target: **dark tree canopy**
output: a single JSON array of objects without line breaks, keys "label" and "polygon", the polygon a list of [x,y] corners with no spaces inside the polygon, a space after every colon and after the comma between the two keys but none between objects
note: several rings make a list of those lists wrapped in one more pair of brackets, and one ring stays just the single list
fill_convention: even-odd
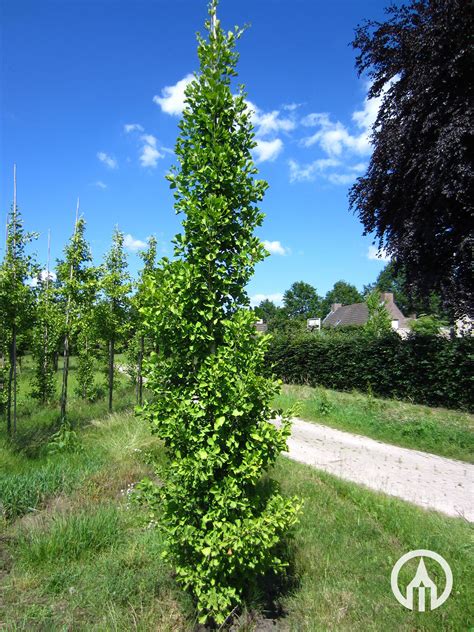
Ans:
[{"label": "dark tree canopy", "polygon": [[472,35],[474,31],[473,4],[464,0],[413,0],[407,5],[386,9],[387,19],[384,23],[369,21],[357,28],[353,47],[359,50],[356,63],[359,74],[367,72],[372,81],[368,97],[384,96],[373,131],[374,150],[367,173],[356,182],[350,193],[350,204],[363,223],[366,234],[374,232],[380,245],[384,245],[399,267],[403,267],[408,287],[419,296],[428,296],[432,290],[439,291],[445,304],[458,313],[471,313],[473,222],[471,201],[473,197],[472,169],[473,142]]},{"label": "dark tree canopy", "polygon": [[283,299],[284,306],[287,313],[290,317],[308,317],[317,316],[320,312],[321,300],[315,288],[311,285],[302,281],[292,283],[290,289],[285,291]]},{"label": "dark tree canopy", "polygon": [[268,299],[263,299],[259,305],[255,307],[254,311],[257,316],[262,319],[266,322],[270,321],[277,313],[279,309],[272,301]]},{"label": "dark tree canopy", "polygon": [[348,305],[360,302],[363,300],[361,295],[355,286],[343,280],[340,280],[335,283],[332,289],[328,291],[322,303],[321,312],[323,318],[328,315],[331,309],[331,305],[334,303],[340,303],[344,305]]},{"label": "dark tree canopy", "polygon": [[389,262],[377,277],[376,282],[364,287],[364,295],[366,296],[374,290],[381,292],[392,292],[397,305],[406,316],[413,314],[431,314],[445,317],[449,315],[443,311],[439,294],[433,291],[423,297],[416,297],[407,292],[407,287],[406,276],[402,267],[396,270],[394,262]]}]

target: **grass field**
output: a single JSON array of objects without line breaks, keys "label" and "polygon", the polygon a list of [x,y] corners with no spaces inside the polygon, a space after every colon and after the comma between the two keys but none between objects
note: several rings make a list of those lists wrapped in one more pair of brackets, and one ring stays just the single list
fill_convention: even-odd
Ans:
[{"label": "grass field", "polygon": [[[41,406],[31,395],[33,389],[34,371],[34,365],[31,356],[24,356],[22,360],[19,372],[17,404],[17,432],[13,442],[17,449],[33,456],[40,451],[51,435],[56,430],[60,415],[60,399],[62,379],[62,358],[59,359],[59,366],[55,376],[55,397],[49,406]],[[73,427],[77,428],[92,419],[102,417],[107,413],[108,405],[105,397],[107,390],[105,369],[100,367],[97,361],[94,374],[97,396],[94,402],[86,402],[80,398],[76,391],[77,387],[76,369],[77,359],[74,355],[70,359],[70,369],[68,381],[68,405],[67,410],[68,418]],[[114,379],[114,412],[132,408],[135,403],[135,396],[134,389],[127,375],[116,371]],[[121,360],[121,355],[116,355],[116,366]]]},{"label": "grass field", "polygon": [[474,463],[474,415],[463,412],[412,404],[394,400],[385,400],[358,393],[344,393],[327,389],[292,385],[283,385],[281,394],[276,398],[275,405],[285,409],[300,401],[300,416],[306,420],[319,422],[332,427],[371,437],[378,440],[447,457]]},{"label": "grass field", "polygon": [[[34,450],[0,441],[0,491],[3,516],[0,529],[0,630],[93,630],[190,631],[196,629],[192,602],[174,583],[172,571],[162,560],[163,543],[159,530],[150,528],[146,510],[130,505],[128,487],[152,472],[149,456],[163,457],[162,446],[132,413],[123,412],[84,423],[79,431],[80,449],[73,454],[48,454],[44,443]],[[287,494],[298,494],[305,502],[300,523],[288,547],[291,563],[288,580],[273,597],[270,605],[259,595],[241,616],[235,630],[258,630],[252,612],[267,610],[266,616],[278,614],[276,629],[301,631],[468,630],[474,626],[474,611],[471,591],[474,584],[472,527],[461,520],[447,518],[343,482],[305,466],[280,458],[272,474]],[[390,592],[390,569],[401,554],[416,548],[429,548],[442,554],[451,565],[454,576],[453,594],[441,608],[429,613],[411,613],[397,603]],[[434,578],[437,571],[427,566]],[[24,426],[34,423],[31,417]]]}]

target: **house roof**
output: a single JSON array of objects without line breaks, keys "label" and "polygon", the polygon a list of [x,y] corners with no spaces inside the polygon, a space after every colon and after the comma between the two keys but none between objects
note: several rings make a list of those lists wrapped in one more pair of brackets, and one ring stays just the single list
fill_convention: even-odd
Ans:
[{"label": "house roof", "polygon": [[[367,322],[369,314],[367,304],[365,303],[357,303],[348,305],[333,304],[331,311],[324,319],[322,324],[328,326],[334,326],[363,325]],[[385,302],[386,308],[392,320],[398,320],[398,327],[403,328],[407,326],[408,320],[395,303],[393,299],[393,293],[382,293],[381,297]]]},{"label": "house roof", "polygon": [[324,325],[334,326],[363,325],[368,321],[368,309],[366,303],[356,303],[349,305],[339,307],[334,311],[330,312],[323,321]]}]

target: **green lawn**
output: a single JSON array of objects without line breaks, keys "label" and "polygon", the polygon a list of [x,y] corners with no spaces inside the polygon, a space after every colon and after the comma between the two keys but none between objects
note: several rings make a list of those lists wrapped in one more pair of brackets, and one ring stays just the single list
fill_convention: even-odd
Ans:
[{"label": "green lawn", "polygon": [[326,425],[394,444],[469,462],[474,463],[474,415],[463,412],[412,404],[394,400],[385,400],[357,393],[344,393],[327,389],[292,385],[283,385],[281,394],[275,400],[275,407],[286,409],[299,401],[300,405],[300,417],[310,421],[316,421]]},{"label": "green lawn", "polygon": [[[129,413],[120,413],[90,422],[79,431],[82,449],[77,454],[47,455],[44,447],[31,456],[28,451],[13,449],[4,441],[0,445],[0,493],[4,515],[0,530],[0,630],[94,630],[189,631],[196,629],[192,603],[174,583],[172,571],[161,558],[163,543],[158,530],[149,528],[147,512],[129,504],[127,488],[146,475],[152,475],[149,456],[162,457],[162,447],[142,422]],[[273,610],[279,613],[277,630],[313,631],[404,630],[468,630],[474,626],[474,614],[470,590],[474,584],[472,526],[461,520],[448,518],[351,485],[281,457],[272,475],[279,481],[286,494],[297,494],[305,500],[301,521],[288,548],[291,561],[290,576],[285,588],[273,595]],[[444,605],[432,613],[411,613],[398,604],[391,594],[389,580],[392,565],[403,553],[416,548],[430,548],[442,554],[451,565],[454,576],[454,592]],[[236,629],[254,630],[250,604]]]}]

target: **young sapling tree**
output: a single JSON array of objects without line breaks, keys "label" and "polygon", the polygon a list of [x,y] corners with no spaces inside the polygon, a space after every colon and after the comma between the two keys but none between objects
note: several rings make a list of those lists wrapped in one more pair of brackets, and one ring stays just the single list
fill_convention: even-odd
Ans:
[{"label": "young sapling tree", "polygon": [[60,284],[60,292],[64,311],[63,334],[63,374],[61,396],[61,425],[66,425],[67,419],[68,382],[71,342],[81,331],[83,315],[89,310],[97,290],[95,269],[91,266],[92,258],[90,248],[85,238],[85,222],[83,218],[78,216],[79,206],[78,200],[74,232],[65,249],[65,256],[63,261],[58,262],[58,280]]},{"label": "young sapling tree", "polygon": [[[14,195],[13,206],[7,222],[6,237],[6,249],[4,258],[0,267],[0,312],[2,316],[2,339],[4,347],[8,350],[8,373],[6,380],[5,408],[7,421],[7,434],[16,433],[17,417],[17,378],[18,340],[30,326],[34,307],[34,297],[32,289],[28,282],[36,273],[36,267],[33,257],[27,253],[27,245],[38,236],[34,233],[26,233],[23,228],[23,220],[17,207],[16,190],[16,164],[14,170]],[[4,373],[7,362],[5,357],[4,364]]]},{"label": "young sapling tree", "polygon": [[103,299],[98,312],[102,335],[107,345],[108,359],[108,370],[107,374],[108,390],[108,410],[112,413],[113,405],[114,377],[116,345],[124,341],[129,330],[131,281],[127,269],[127,261],[124,249],[124,234],[116,228],[112,237],[112,246],[106,256],[105,261],[101,269],[100,283]]},{"label": "young sapling tree", "polygon": [[131,356],[133,377],[136,382],[136,400],[138,405],[141,406],[143,402],[143,361],[148,340],[146,336],[146,330],[143,323],[141,309],[144,304],[144,297],[146,297],[146,283],[148,276],[152,274],[156,269],[157,245],[157,241],[155,237],[151,236],[147,241],[148,245],[147,249],[141,252],[140,255],[143,261],[143,267],[140,272],[135,293],[131,301],[131,318],[133,322],[134,335],[130,349],[129,357]]},{"label": "young sapling tree", "polygon": [[281,496],[273,483],[262,484],[262,477],[286,445],[290,429],[290,419],[284,416],[278,425],[270,421],[278,415],[270,403],[280,386],[268,376],[264,358],[270,337],[256,335],[254,315],[245,289],[257,263],[265,257],[264,247],[253,231],[262,224],[263,216],[258,206],[268,185],[257,178],[251,151],[256,145],[244,88],[232,86],[238,55],[234,48],[243,31],[238,28],[225,34],[216,17],[217,2],[212,0],[206,38],[198,36],[199,71],[186,90],[186,102],[175,152],[180,165],[168,176],[175,194],[175,210],[184,215],[183,232],[175,236],[175,260],[163,259],[155,273],[146,277],[142,312],[147,330],[156,350],[146,362],[147,386],[154,394],[142,412],[166,445],[169,461],[162,490],[163,520],[167,535],[167,552],[174,564],[178,580],[194,595],[201,620],[222,624],[267,571],[282,572],[286,563],[277,546],[296,519],[299,502]]},{"label": "young sapling tree", "polygon": [[50,234],[48,234],[48,254],[46,270],[38,274],[36,289],[36,304],[35,325],[33,329],[32,344],[32,351],[36,364],[32,395],[43,404],[51,402],[55,393],[55,355],[59,347],[62,333],[62,316],[60,305],[50,269]]}]

